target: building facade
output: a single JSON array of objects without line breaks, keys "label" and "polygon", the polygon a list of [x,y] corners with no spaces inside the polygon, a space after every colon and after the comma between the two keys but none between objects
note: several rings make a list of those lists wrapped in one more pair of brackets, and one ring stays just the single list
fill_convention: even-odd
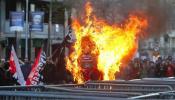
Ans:
[{"label": "building facade", "polygon": [[[26,31],[25,29],[26,25],[24,20],[24,30],[25,31],[16,33],[10,31],[10,27],[9,23],[10,17],[9,13],[12,11],[20,11],[25,12],[26,10],[26,1],[24,0],[0,0],[0,59],[8,58],[11,46],[12,45],[14,45],[18,54],[19,58],[24,58],[25,56],[25,35]],[[160,1],[163,5],[168,4],[171,9],[174,9],[171,13],[172,13],[169,20],[166,29],[167,30],[163,32],[165,33],[159,33],[162,35],[146,39],[144,40],[146,41],[140,41],[139,48],[139,52],[144,55],[148,55],[151,57],[153,53],[155,50],[159,52],[163,57],[170,55],[172,55],[175,57],[175,5],[175,0],[160,0]],[[48,48],[47,45],[48,41],[49,25],[49,12],[50,2],[51,0],[29,0],[29,14],[30,12],[39,11],[43,11],[44,13],[44,27],[42,32],[35,32],[29,31],[29,36],[28,45],[30,50],[29,50],[28,54],[30,55],[29,58],[33,59],[36,55],[38,50],[40,49],[43,44],[46,52]],[[68,17],[77,15],[72,12],[75,10],[66,11],[63,3],[64,1],[65,0],[55,0],[58,1],[57,3],[53,3],[52,16],[51,39],[51,43],[55,49],[57,48],[56,44],[58,44],[62,42],[65,35],[67,31],[66,32],[67,29],[63,28],[68,26]],[[15,45],[17,45],[16,41],[16,35],[17,33],[20,39],[18,46]],[[68,16],[66,13],[68,13],[69,12]],[[30,25],[30,21],[29,19],[29,23]]]},{"label": "building facade", "polygon": [[[28,8],[29,20],[29,27],[30,25],[30,12],[35,12],[39,11],[44,12],[44,22],[43,31],[39,32],[34,31],[30,31],[30,29],[29,28],[28,41],[28,51],[29,59],[34,59],[37,54],[38,50],[43,46],[44,50],[47,51],[48,47],[48,34],[50,34],[51,45],[53,45],[58,44],[62,42],[64,37],[64,9],[63,0],[37,0],[29,0]],[[27,19],[24,19],[24,30],[21,32],[14,32],[10,31],[10,12],[14,11],[16,12],[17,11],[24,12],[26,15],[26,1],[24,0],[0,0],[0,58],[3,59],[8,59],[12,44],[15,48],[19,58],[25,59],[25,43],[26,25],[25,20]],[[52,13],[51,22],[52,22],[51,27],[49,27],[49,11],[53,12]],[[53,2],[52,4],[52,8],[50,11],[50,4],[51,1]],[[52,31],[47,31],[50,29]]]},{"label": "building facade", "polygon": [[150,58],[152,58],[152,56],[153,56],[155,52],[159,52],[158,53],[161,57],[166,58],[168,56],[173,56],[175,59],[175,1],[173,0],[158,0],[160,1],[160,4],[164,5],[162,6],[166,6],[168,7],[164,7],[167,9],[163,11],[167,11],[167,17],[169,18],[165,19],[167,18],[163,19],[166,20],[165,25],[166,23],[165,27],[165,31],[159,32],[161,33],[155,33],[158,35],[148,38],[150,39],[141,40],[139,46],[139,53],[140,51],[142,57],[142,55],[146,55]]}]

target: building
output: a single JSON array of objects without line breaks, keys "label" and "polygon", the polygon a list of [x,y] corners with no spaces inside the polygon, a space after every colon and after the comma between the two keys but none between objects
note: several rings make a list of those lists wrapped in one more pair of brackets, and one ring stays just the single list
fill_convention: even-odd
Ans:
[{"label": "building", "polygon": [[[25,12],[26,10],[26,1],[24,0],[12,0],[14,1],[8,0],[0,0],[0,58],[7,58],[9,57],[9,53],[12,43],[16,48],[16,50],[18,54],[19,58],[25,58],[25,35],[26,31],[25,28],[23,32],[21,32],[15,33],[10,31],[9,21],[10,17],[9,13],[12,11],[20,11]],[[155,49],[163,56],[171,55],[175,56],[175,26],[175,10],[172,10],[173,9],[175,9],[175,1],[173,0],[160,0],[160,4],[162,4],[166,6],[167,3],[168,5],[172,11],[171,13],[172,13],[169,20],[166,29],[165,33],[161,33],[162,35],[147,39],[145,39],[145,41],[140,42],[139,51],[141,54],[146,55],[152,56],[152,51],[153,53]],[[49,20],[49,12],[50,2],[51,0],[29,0],[29,12],[34,11],[43,11],[44,13],[44,28],[43,32],[30,32],[28,33],[32,33],[28,36],[31,37],[31,41],[30,41],[30,37],[28,43],[29,47],[29,53],[28,51],[29,58],[34,59],[35,55],[36,56],[37,52],[41,47],[44,43],[44,48],[46,52],[48,49],[47,45],[48,46]],[[52,11],[53,13],[52,21],[51,38],[52,50],[53,52],[57,48],[57,44],[61,43],[63,40],[64,36],[67,31],[63,28],[68,25],[68,18],[66,17],[70,17],[71,14],[75,14],[72,12],[75,10],[71,9],[69,12],[68,10],[69,14],[68,16],[64,4],[63,5],[64,0],[55,0],[58,2],[54,3],[53,2],[53,7]],[[19,44],[16,43],[16,35],[17,33]],[[67,3],[71,1],[67,0]],[[143,9],[147,9],[144,6]],[[26,27],[25,24],[24,27]],[[18,46],[15,45],[20,45]]]},{"label": "building", "polygon": [[175,58],[175,1],[173,0],[167,0],[167,4],[168,3],[172,6],[170,6],[172,10],[172,13],[170,18],[169,23],[167,27],[168,27],[167,36],[165,34],[165,38],[167,38],[167,43],[169,46],[169,51],[171,56],[172,54]]},{"label": "building", "polygon": [[163,58],[166,58],[168,56],[173,56],[175,59],[175,51],[174,53],[175,49],[175,1],[173,0],[159,0],[161,5],[165,6],[166,10],[163,11],[166,11],[168,15],[167,16],[168,18],[164,20],[166,20],[165,31],[158,33],[156,33],[160,35],[157,35],[148,39],[147,39],[140,41],[139,51],[141,54],[142,55],[146,54],[150,58],[152,58],[154,52],[158,52]]},{"label": "building", "polygon": [[[50,33],[51,46],[52,45],[53,46],[62,42],[64,35],[64,17],[65,9],[63,4],[63,0],[33,0],[29,0],[28,8],[29,13],[28,14],[30,15],[30,12],[40,11],[44,12],[44,27],[42,32],[38,32],[30,31],[29,29],[28,49],[29,47],[28,53],[29,59],[33,60],[37,54],[38,50],[44,45],[44,48],[46,52],[48,49],[48,33]],[[19,58],[25,59],[25,41],[26,25],[25,20],[27,19],[24,19],[24,30],[21,32],[14,32],[10,31],[10,12],[15,11],[20,11],[25,13],[26,9],[26,0],[0,0],[0,58],[9,58],[9,53],[11,49],[11,45],[14,45],[15,48]],[[52,25],[53,26],[49,27],[49,11],[53,12],[52,13]],[[50,11],[50,3],[51,1],[53,2],[52,4],[52,8]],[[30,16],[29,17],[29,25],[30,23]],[[51,31],[49,31],[49,28],[51,28]]]}]

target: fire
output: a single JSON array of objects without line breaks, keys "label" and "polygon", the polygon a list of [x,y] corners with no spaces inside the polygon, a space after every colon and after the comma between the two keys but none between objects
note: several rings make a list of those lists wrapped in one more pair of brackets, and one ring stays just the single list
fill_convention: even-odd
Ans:
[{"label": "fire", "polygon": [[[78,83],[82,83],[86,81],[91,79],[89,75],[90,72],[89,71],[93,70],[93,72],[98,74],[98,78],[95,79],[99,80],[113,80],[115,79],[115,75],[119,70],[120,67],[127,62],[128,59],[131,59],[137,50],[138,46],[138,37],[140,32],[147,27],[147,20],[134,15],[129,15],[129,17],[125,24],[119,25],[115,24],[111,25],[109,24],[104,20],[98,18],[94,15],[93,14],[93,9],[90,2],[87,2],[85,6],[86,13],[84,22],[80,22],[78,19],[73,19],[72,27],[76,37],[76,40],[73,46],[73,52],[66,59],[66,64],[67,62],[66,69],[68,70],[72,73],[74,80]],[[84,68],[82,63],[86,63],[81,59],[84,59],[90,63],[91,64],[87,66],[93,66],[93,69],[92,67]]]}]

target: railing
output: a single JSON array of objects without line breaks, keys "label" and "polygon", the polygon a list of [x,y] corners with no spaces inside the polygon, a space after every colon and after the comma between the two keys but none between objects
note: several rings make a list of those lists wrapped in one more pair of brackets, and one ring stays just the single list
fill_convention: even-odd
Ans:
[{"label": "railing", "polygon": [[[128,96],[124,95],[115,93],[96,92],[80,91],[76,91],[76,89],[72,90],[71,90],[64,88],[67,86],[69,87],[74,85],[57,85],[51,86],[53,85],[49,85],[47,86],[26,86],[28,87],[22,86],[6,86],[0,87],[0,100],[44,100],[64,100],[62,99],[71,100],[115,100],[122,100],[122,98],[126,98]],[[64,87],[60,87],[62,86],[66,86]],[[116,99],[119,98],[121,99]],[[55,91],[54,89],[55,87]]]},{"label": "railing", "polygon": [[0,91],[0,100],[122,100],[122,98],[117,98],[119,99],[112,97],[106,97],[94,96],[80,95],[61,93],[44,92],[35,92],[29,91],[31,92],[27,91],[23,92],[19,91]]},{"label": "railing", "polygon": [[119,84],[130,84],[141,85],[145,84],[143,85],[166,85],[170,86],[174,91],[175,89],[175,84],[174,86],[175,82],[175,79],[173,78],[145,78],[141,79],[136,79],[127,81],[121,80],[107,81],[90,81],[85,84],[92,83],[104,83]]},{"label": "railing", "polygon": [[44,86],[1,86],[0,89],[0,91],[44,91],[45,87],[44,89]]},{"label": "railing", "polygon": [[[43,31],[41,32],[34,32],[36,31],[32,32],[31,31],[32,38],[41,38],[45,39],[48,38],[48,23],[44,23],[43,27]],[[51,38],[54,39],[58,38],[63,39],[64,35],[64,26],[60,24],[59,25],[59,32],[56,32],[56,28],[54,23],[52,26],[52,29]],[[8,25],[10,25],[9,21],[6,21],[5,24],[5,34],[3,34],[7,37],[15,37],[15,33],[14,35],[15,32],[11,32],[10,30],[10,26]],[[26,24],[24,22],[24,29],[22,33],[21,31],[21,38],[25,38],[25,34],[26,30],[25,32],[26,28]]]},{"label": "railing", "polygon": [[175,91],[169,91],[165,92],[161,92],[155,93],[151,93],[144,95],[137,96],[128,98],[129,99],[175,99]]},{"label": "railing", "polygon": [[88,82],[84,84],[66,84],[54,85],[34,86],[4,86],[0,87],[0,100],[51,100],[57,100],[61,99],[61,100],[65,99],[72,100],[76,99],[77,100],[105,100],[113,100],[113,99],[117,100],[116,98],[120,98],[119,100],[122,98],[135,99],[139,98],[140,99],[154,98],[158,99],[163,98],[175,98],[175,90],[173,86],[174,86],[175,82],[174,80],[156,80],[145,79],[141,80],[123,81],[96,81]]},{"label": "railing", "polygon": [[89,89],[93,89],[106,90],[111,91],[115,92],[113,91],[124,92],[136,92],[145,94],[150,93],[157,92],[168,91],[172,91],[173,89],[171,86],[167,85],[152,85],[136,84],[121,84],[105,83],[87,83],[89,84],[85,84],[85,87]]}]

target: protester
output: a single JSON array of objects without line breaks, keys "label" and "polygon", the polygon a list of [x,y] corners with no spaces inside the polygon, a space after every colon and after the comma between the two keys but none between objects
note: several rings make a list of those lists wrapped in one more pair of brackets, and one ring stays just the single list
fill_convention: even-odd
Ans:
[{"label": "protester", "polygon": [[[136,58],[129,63],[127,67],[122,67],[126,69],[119,70],[121,71],[118,73],[123,73],[119,75],[126,75],[124,76],[119,76],[122,77],[126,77],[122,79],[128,80],[129,79],[147,78],[154,78],[158,77],[156,78],[167,77],[174,77],[175,75],[175,60],[170,56],[168,56],[168,57],[164,59],[161,57],[158,58],[157,61],[154,62],[149,59],[144,59]],[[119,77],[118,75],[117,77]]]},{"label": "protester", "polygon": [[0,68],[0,86],[11,85],[17,84],[16,83],[16,81],[13,77],[12,79],[12,75],[10,73],[8,67],[9,69],[9,62],[7,61],[4,60],[6,59],[1,59]]},{"label": "protester", "polygon": [[29,73],[30,75],[31,67],[31,63],[27,60],[25,60],[24,64],[21,65],[21,69],[25,80],[27,80]]},{"label": "protester", "polygon": [[168,61],[167,59],[166,68],[166,72],[165,70],[166,77],[173,77],[174,75],[174,68],[171,61],[172,61],[170,58]]},{"label": "protester", "polygon": [[156,67],[154,62],[152,61],[150,61],[150,67],[148,69],[148,77],[150,78],[154,78],[155,76],[155,69]]},{"label": "protester", "polygon": [[5,73],[4,64],[5,64],[1,58],[0,65],[0,85],[5,85],[6,76]]},{"label": "protester", "polygon": [[[170,77],[174,77],[175,75],[175,59],[172,58],[174,57],[169,56],[166,58],[159,57],[154,63],[152,60],[145,58],[147,59],[144,59],[136,58],[130,61],[128,65],[125,65],[123,68],[121,65],[120,70],[120,71],[116,73],[116,79],[122,79],[127,80],[143,78],[153,78]],[[58,77],[56,74],[56,64],[51,60],[49,60],[47,59],[45,67],[43,71],[42,72],[44,76],[43,78],[42,75],[38,76],[44,83],[45,84],[54,84],[57,77]],[[4,60],[5,59],[1,59],[0,64],[0,86],[5,85],[12,85],[17,84],[17,80],[13,80],[15,79],[11,77],[13,76],[9,71],[9,62]],[[31,63],[28,61],[23,62],[25,63],[21,63],[21,69],[25,79],[26,81],[28,77],[30,72],[31,72]],[[69,82],[73,81],[72,77],[71,76],[66,74],[69,80]],[[97,76],[93,76],[91,77],[95,77]],[[65,82],[68,83],[66,80]],[[59,82],[62,83],[64,83],[63,82]]]},{"label": "protester", "polygon": [[47,58],[45,67],[43,71],[42,72],[43,76],[44,80],[43,78],[44,83],[48,84],[53,83],[54,83],[55,75],[56,71],[56,67],[52,60],[53,59]]}]

